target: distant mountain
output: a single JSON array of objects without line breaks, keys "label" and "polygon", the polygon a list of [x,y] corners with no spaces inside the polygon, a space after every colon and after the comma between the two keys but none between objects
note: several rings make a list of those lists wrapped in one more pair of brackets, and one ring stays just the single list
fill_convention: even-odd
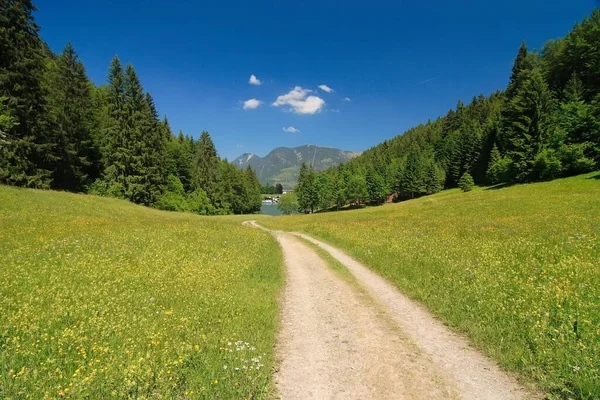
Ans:
[{"label": "distant mountain", "polygon": [[273,184],[280,183],[286,188],[291,188],[296,185],[300,167],[303,161],[308,165],[312,164],[317,171],[321,171],[347,161],[361,154],[362,153],[345,151],[333,148],[314,146],[316,145],[305,145],[296,148],[280,147],[274,149],[266,157],[260,157],[251,153],[246,153],[241,155],[232,162],[240,168],[245,168],[248,164],[254,169],[262,185],[263,184]]}]

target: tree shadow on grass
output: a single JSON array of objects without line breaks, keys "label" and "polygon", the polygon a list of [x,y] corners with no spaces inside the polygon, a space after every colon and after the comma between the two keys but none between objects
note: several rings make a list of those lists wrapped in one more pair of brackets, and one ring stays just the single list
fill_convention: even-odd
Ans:
[{"label": "tree shadow on grass", "polygon": [[591,176],[585,179],[589,179],[600,180],[600,173],[597,174],[592,176]]},{"label": "tree shadow on grass", "polygon": [[487,187],[483,190],[497,190],[507,188],[515,185],[515,183],[501,183],[503,184],[499,184]]},{"label": "tree shadow on grass", "polygon": [[366,208],[366,205],[362,204],[361,205],[357,205],[353,204],[354,205],[348,205],[338,209],[338,208],[334,206],[324,210],[320,210],[315,212],[316,213],[324,213],[331,212],[346,211],[353,210],[362,209]]}]

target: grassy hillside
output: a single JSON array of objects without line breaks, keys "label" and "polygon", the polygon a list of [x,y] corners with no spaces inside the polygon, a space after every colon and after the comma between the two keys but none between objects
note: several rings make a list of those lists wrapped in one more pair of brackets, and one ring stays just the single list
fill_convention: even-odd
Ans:
[{"label": "grassy hillside", "polygon": [[26,190],[0,186],[0,341],[0,399],[73,397],[84,398],[266,398],[271,390],[272,351],[277,317],[277,298],[282,280],[280,252],[275,241],[265,232],[240,226],[239,221],[156,211],[118,200],[54,192]]},{"label": "grassy hillside", "polygon": [[450,325],[468,334],[478,346],[509,370],[517,371],[557,397],[572,398],[600,398],[600,219],[600,174],[596,173],[551,182],[517,186],[496,190],[478,190],[468,193],[451,190],[436,195],[392,205],[355,211],[264,219],[262,223],[273,228],[304,231],[341,247],[394,283],[404,292],[423,303]]}]

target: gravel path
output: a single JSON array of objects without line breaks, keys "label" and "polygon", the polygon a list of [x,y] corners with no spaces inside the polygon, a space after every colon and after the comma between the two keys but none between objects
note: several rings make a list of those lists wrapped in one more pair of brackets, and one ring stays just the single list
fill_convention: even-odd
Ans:
[{"label": "gravel path", "polygon": [[[272,232],[282,246],[287,272],[287,282],[283,297],[282,319],[277,348],[279,368],[275,376],[279,396],[284,399],[514,399],[541,397],[529,393],[495,364],[470,346],[467,340],[451,331],[419,305],[406,297],[385,280],[338,249],[303,234]],[[352,284],[331,269],[310,246],[303,242],[298,236],[318,245],[349,269],[359,285]],[[260,227],[254,222],[249,222],[256,227]]]}]

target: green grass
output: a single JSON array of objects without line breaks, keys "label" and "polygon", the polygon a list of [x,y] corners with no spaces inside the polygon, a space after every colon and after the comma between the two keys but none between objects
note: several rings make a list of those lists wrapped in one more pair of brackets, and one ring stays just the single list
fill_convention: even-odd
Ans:
[{"label": "green grass", "polygon": [[133,205],[124,201],[73,194],[0,187],[0,399],[85,398],[268,398],[272,393],[273,346],[277,327],[278,297],[283,278],[281,254],[275,240],[268,233],[240,225],[239,219],[201,217],[189,214],[168,213]]},{"label": "green grass", "polygon": [[395,284],[405,293],[421,302],[452,327],[467,334],[475,345],[500,363],[505,369],[518,372],[525,381],[533,381],[553,398],[600,398],[600,175],[596,173],[551,182],[516,186],[495,190],[476,189],[468,193],[452,190],[402,203],[353,211],[261,219],[261,223],[270,228],[305,232],[342,248]]}]

